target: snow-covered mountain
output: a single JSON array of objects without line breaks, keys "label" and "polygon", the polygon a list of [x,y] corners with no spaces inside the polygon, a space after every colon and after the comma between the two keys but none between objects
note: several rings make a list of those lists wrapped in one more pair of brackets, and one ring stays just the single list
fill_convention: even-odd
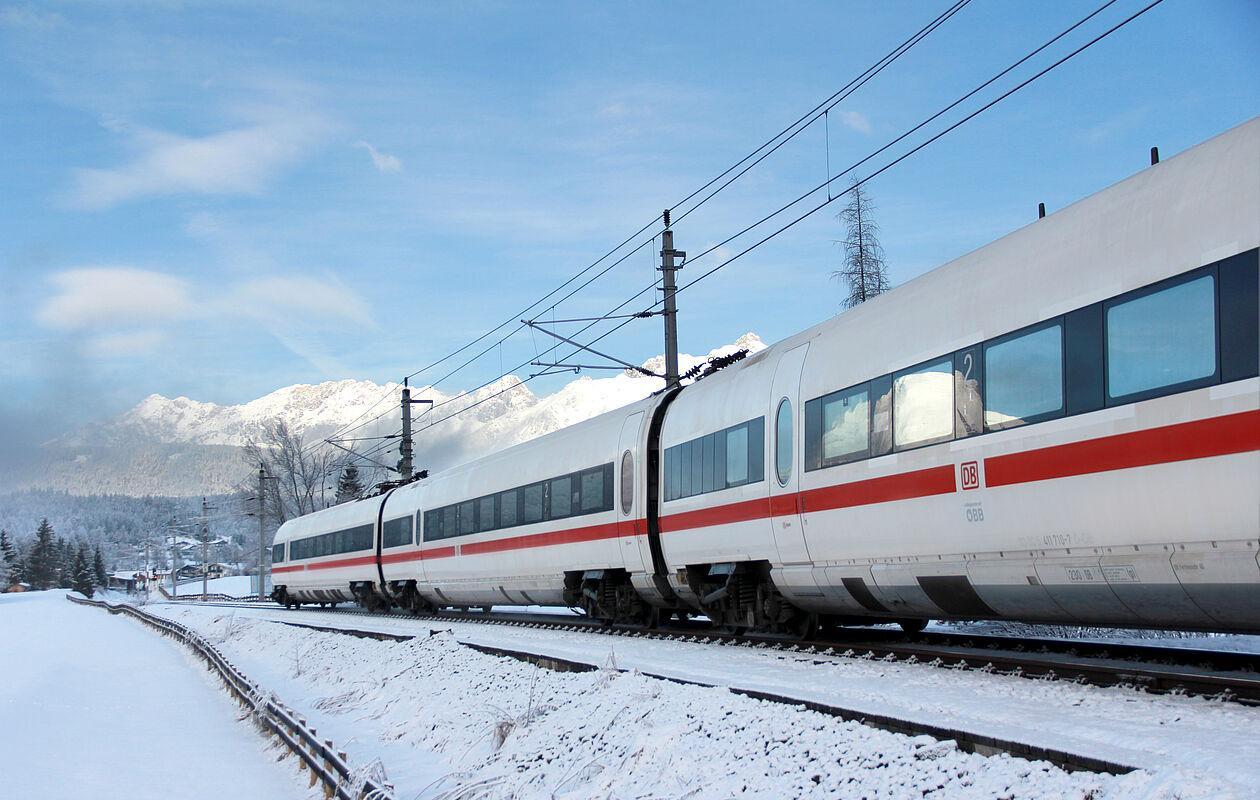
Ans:
[{"label": "snow-covered mountain", "polygon": [[[182,397],[170,398],[154,394],[115,418],[49,442],[21,474],[0,477],[0,489],[53,488],[77,494],[196,495],[229,492],[251,472],[242,459],[241,446],[258,438],[267,424],[281,419],[305,441],[319,441],[346,425],[385,416],[349,434],[358,437],[382,436],[399,430],[399,384],[344,380],[286,387],[240,405],[219,405]],[[512,375],[471,392],[447,394],[429,387],[413,387],[413,398],[435,400],[432,411],[417,407],[416,463],[424,468],[440,469],[559,429],[642,398],[662,387],[663,381],[628,370],[601,379],[581,375],[551,395],[539,397]],[[751,332],[703,356],[679,355],[683,371],[707,358],[745,348],[755,353],[766,346]],[[643,363],[650,370],[663,371],[662,356]],[[377,457],[392,462],[397,452],[386,452]]]}]

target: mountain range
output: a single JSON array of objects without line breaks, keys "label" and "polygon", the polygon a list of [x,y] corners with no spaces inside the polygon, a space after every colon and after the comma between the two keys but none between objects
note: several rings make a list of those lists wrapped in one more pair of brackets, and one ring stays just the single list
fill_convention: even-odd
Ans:
[{"label": "mountain range", "polygon": [[[280,419],[307,442],[317,441],[386,411],[382,417],[343,435],[358,437],[382,437],[400,429],[398,403],[400,384],[359,380],[342,380],[289,386],[242,404],[224,405],[152,394],[124,413],[45,443],[38,454],[8,475],[0,475],[0,490],[53,489],[79,495],[98,494],[189,496],[227,493],[249,478],[251,467],[244,462],[242,446],[258,439],[267,425]],[[646,397],[663,386],[663,380],[627,370],[602,379],[581,375],[554,393],[540,397],[513,375],[471,391],[448,394],[431,387],[413,387],[413,398],[434,400],[431,410],[416,412],[416,466],[436,470],[533,438]],[[747,349],[753,353],[766,347],[757,335],[750,333],[703,356],[679,355],[682,371],[710,357]],[[398,456],[392,441],[389,448],[372,456],[391,465]],[[663,372],[663,357],[658,356],[642,364],[650,371]],[[366,440],[348,444],[361,452],[385,440]]]}]

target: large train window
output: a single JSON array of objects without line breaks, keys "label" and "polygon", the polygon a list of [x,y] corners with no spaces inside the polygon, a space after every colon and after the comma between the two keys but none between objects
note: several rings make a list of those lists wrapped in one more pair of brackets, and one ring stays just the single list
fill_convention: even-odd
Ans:
[{"label": "large train window", "polygon": [[621,461],[620,476],[620,502],[623,515],[630,515],[633,507],[634,489],[634,459],[630,450],[626,450],[623,454]]},{"label": "large train window", "polygon": [[775,453],[776,475],[780,486],[786,486],[791,477],[792,469],[793,447],[792,407],[790,401],[786,398],[782,398],[776,412],[776,448]]},{"label": "large train window", "polygon": [[477,528],[478,532],[483,532],[495,529],[497,525],[495,510],[495,496],[488,496],[478,499],[478,524]]},{"label": "large train window", "polygon": [[500,523],[502,527],[511,527],[518,524],[518,490],[513,489],[500,494]]},{"label": "large train window", "polygon": [[1215,377],[1217,370],[1215,286],[1213,275],[1207,274],[1152,291],[1145,291],[1130,299],[1114,301],[1106,308],[1107,395],[1111,401],[1137,399],[1153,391],[1188,385]]},{"label": "large train window", "polygon": [[870,383],[863,384],[807,402],[805,406],[805,426],[806,470],[867,458],[870,451]]},{"label": "large train window", "polygon": [[725,440],[725,478],[727,487],[744,484],[749,480],[749,434],[747,426],[738,426],[738,428],[727,430]]},{"label": "large train window", "polygon": [[412,544],[412,518],[408,516],[387,521],[383,524],[382,537],[382,546],[386,548]]},{"label": "large train window", "polygon": [[1058,321],[1029,331],[1012,334],[992,341],[984,347],[984,421],[987,430],[1001,430],[1061,415],[1064,405],[1063,384],[1063,327]]},{"label": "large train window", "polygon": [[976,345],[954,353],[954,384],[956,416],[955,421],[955,437],[962,438],[981,433],[984,429],[982,388],[984,367],[981,355],[982,346]]},{"label": "large train window", "polygon": [[954,432],[954,383],[952,357],[921,365],[893,373],[893,415],[894,445],[897,450],[920,446],[951,439]]},{"label": "large train window", "polygon": [[284,562],[285,548],[284,543],[274,544],[272,548],[272,563],[276,564]]},{"label": "large train window", "polygon": [[540,483],[528,486],[521,490],[523,495],[523,524],[539,523],[543,518],[544,485]]}]

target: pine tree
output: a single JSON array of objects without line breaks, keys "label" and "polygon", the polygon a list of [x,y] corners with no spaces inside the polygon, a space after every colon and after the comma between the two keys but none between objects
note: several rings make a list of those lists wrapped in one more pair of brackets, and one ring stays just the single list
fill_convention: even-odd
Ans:
[{"label": "pine tree", "polygon": [[56,543],[56,562],[57,566],[56,581],[57,588],[68,589],[73,588],[74,580],[74,570],[75,548],[63,537],[58,537]]},{"label": "pine tree", "polygon": [[99,544],[97,544],[94,551],[92,569],[93,567],[93,577],[96,585],[103,589],[108,588],[108,573],[106,572],[101,549]]},{"label": "pine tree", "polygon": [[49,589],[56,579],[57,554],[53,528],[45,517],[41,522],[35,534],[35,541],[31,549],[27,564],[27,578],[33,589],[40,590]]},{"label": "pine tree", "polygon": [[338,480],[335,499],[338,504],[358,499],[363,492],[363,488],[357,467],[349,464],[343,471]]},{"label": "pine tree", "polygon": [[832,277],[846,280],[850,292],[843,303],[846,308],[852,308],[890,289],[884,257],[884,251],[878,240],[878,226],[873,217],[874,205],[864,187],[855,179],[849,191],[851,200],[837,218],[847,226],[846,238],[840,242],[844,250],[844,258],[840,269],[833,271]]},{"label": "pine tree", "polygon": [[81,542],[72,561],[71,570],[72,575],[70,588],[89,598],[93,596],[93,587],[92,572],[89,562],[89,551],[86,542]]},{"label": "pine tree", "polygon": [[0,591],[4,591],[19,580],[16,575],[17,559],[16,549],[6,530],[0,528],[0,558],[4,559],[0,565]]}]

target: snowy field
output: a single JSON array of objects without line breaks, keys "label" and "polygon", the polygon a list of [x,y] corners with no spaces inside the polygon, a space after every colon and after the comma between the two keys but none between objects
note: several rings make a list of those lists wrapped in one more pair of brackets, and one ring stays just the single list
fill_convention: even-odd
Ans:
[{"label": "snowy field", "polygon": [[[946,670],[928,666],[474,624],[440,623],[449,633],[427,635],[434,623],[258,609],[240,610],[160,604],[148,607],[209,635],[242,668],[311,718],[320,731],[345,743],[356,765],[379,757],[404,798],[647,798],[805,797],[1246,798],[1260,797],[1260,710],[1206,700]],[[959,751],[952,743],[887,733],[794,707],[754,700],[727,691],[724,686],[751,688],[1053,747],[1143,768],[1127,775],[1069,774],[1049,765],[1005,756],[984,757]],[[462,647],[461,640],[619,667],[588,673],[557,673]],[[377,642],[277,624],[274,618],[420,634],[408,642]],[[717,688],[685,686],[634,671],[712,682]]]},{"label": "snowy field", "polygon": [[[224,594],[235,597],[244,597],[251,594],[251,575],[241,575],[211,579],[207,581],[207,592],[212,593]],[[200,579],[179,582],[179,594],[184,595],[199,595],[202,590],[202,583]],[[169,592],[170,587],[168,579],[165,585]]]},{"label": "snowy field", "polygon": [[64,590],[0,595],[0,797],[64,799],[125,797],[131,800],[251,800],[255,798],[307,798],[306,786],[293,759],[280,760],[250,723],[238,720],[239,709],[201,663],[179,645],[126,618],[67,602]]}]

